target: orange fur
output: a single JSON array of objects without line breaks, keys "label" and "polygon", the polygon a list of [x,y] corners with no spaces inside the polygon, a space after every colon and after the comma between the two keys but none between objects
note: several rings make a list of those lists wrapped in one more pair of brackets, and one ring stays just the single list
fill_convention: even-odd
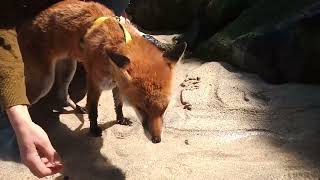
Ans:
[{"label": "orange fur", "polygon": [[[88,88],[87,105],[90,122],[90,130],[97,135],[101,133],[97,125],[97,106],[101,92],[104,88],[113,89],[115,100],[117,116],[117,120],[121,122],[124,118],[120,110],[122,107],[122,99],[126,99],[142,116],[147,124],[154,142],[160,142],[161,131],[162,127],[162,116],[169,102],[171,88],[172,72],[172,66],[177,61],[164,57],[164,53],[152,44],[137,34],[135,28],[130,24],[126,22],[125,26],[132,36],[132,41],[127,44],[125,41],[123,31],[115,19],[108,19],[99,26],[89,32],[88,30],[96,19],[102,16],[115,16],[112,12],[101,4],[90,2],[85,2],[74,0],[66,0],[55,5],[40,13],[35,19],[19,28],[19,42],[25,64],[25,71],[28,96],[31,102],[35,103],[49,91],[54,81],[55,64],[62,59],[67,58],[76,60],[84,65],[87,75]],[[129,63],[123,67],[115,66],[111,53],[119,55],[129,60]],[[120,62],[122,59],[115,59]]]}]

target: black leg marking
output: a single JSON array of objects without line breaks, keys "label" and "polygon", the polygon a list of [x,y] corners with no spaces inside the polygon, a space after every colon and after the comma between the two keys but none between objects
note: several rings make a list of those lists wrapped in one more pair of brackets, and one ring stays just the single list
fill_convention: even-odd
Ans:
[{"label": "black leg marking", "polygon": [[113,96],[114,100],[115,108],[117,123],[122,124],[120,125],[124,125],[131,126],[132,125],[132,121],[130,121],[130,119],[123,116],[123,110],[122,112],[123,103],[120,96],[118,87],[116,87],[111,91],[113,92]]}]

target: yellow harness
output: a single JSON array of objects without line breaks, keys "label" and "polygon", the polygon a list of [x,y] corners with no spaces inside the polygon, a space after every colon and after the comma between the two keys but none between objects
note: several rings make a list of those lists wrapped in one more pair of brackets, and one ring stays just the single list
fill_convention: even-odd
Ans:
[{"label": "yellow harness", "polygon": [[[87,33],[89,33],[99,26],[104,22],[107,20],[113,18],[111,17],[104,16],[97,18],[94,22],[92,26],[88,29]],[[121,18],[119,17],[114,18],[117,20],[124,33],[125,41],[126,43],[130,43],[128,42],[132,41],[132,38],[130,34],[127,30],[122,22],[121,23]]]}]

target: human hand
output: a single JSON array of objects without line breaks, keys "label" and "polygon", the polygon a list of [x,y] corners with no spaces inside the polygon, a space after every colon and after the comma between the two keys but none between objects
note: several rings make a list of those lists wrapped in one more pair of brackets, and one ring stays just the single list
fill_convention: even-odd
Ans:
[{"label": "human hand", "polygon": [[58,154],[52,146],[48,137],[44,130],[39,126],[37,124],[33,123],[29,114],[27,107],[22,105],[17,105],[19,106],[14,106],[8,109],[7,113],[11,123],[15,131],[19,147],[21,159],[23,163],[27,166],[34,175],[40,178],[45,176],[52,175],[61,171],[63,167],[60,158]]}]

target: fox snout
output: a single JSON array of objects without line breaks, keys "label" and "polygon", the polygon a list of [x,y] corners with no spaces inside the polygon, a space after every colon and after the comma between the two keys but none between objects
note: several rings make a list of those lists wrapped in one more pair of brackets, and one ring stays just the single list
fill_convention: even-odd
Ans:
[{"label": "fox snout", "polygon": [[162,117],[159,117],[151,119],[147,122],[148,124],[148,129],[151,136],[151,141],[154,143],[160,143],[161,141],[161,135],[162,131],[163,121]]}]

